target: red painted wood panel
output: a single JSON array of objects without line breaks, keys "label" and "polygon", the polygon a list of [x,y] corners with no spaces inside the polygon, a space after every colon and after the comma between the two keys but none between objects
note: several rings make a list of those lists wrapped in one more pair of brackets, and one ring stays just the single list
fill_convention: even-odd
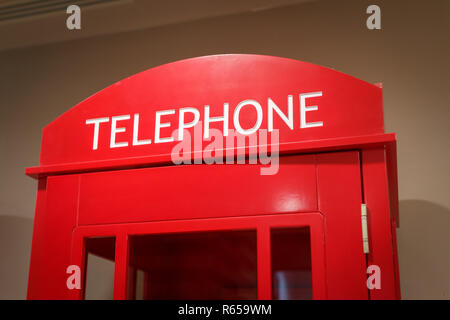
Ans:
[{"label": "red painted wood panel", "polygon": [[379,266],[381,270],[381,289],[374,289],[370,290],[370,299],[393,299],[400,298],[397,293],[396,284],[399,283],[395,275],[394,253],[389,201],[387,169],[385,151],[383,148],[362,150],[362,167],[364,188],[365,202],[367,204],[370,252],[368,256],[368,263]]},{"label": "red painted wood panel", "polygon": [[327,281],[328,299],[368,299],[368,290],[366,284],[366,265],[365,256],[363,252],[361,218],[361,205],[362,201],[359,153],[357,151],[325,154],[317,154],[317,168],[319,203],[319,210],[325,215],[326,259]]},{"label": "red painted wood panel", "polygon": [[122,232],[117,235],[116,240],[115,261],[114,284],[114,300],[123,300],[127,298],[128,289],[128,285],[127,283],[129,271],[128,268],[129,255],[128,238],[127,234],[124,232]]},{"label": "red painted wood panel", "polygon": [[[59,176],[51,177],[47,178],[45,205],[38,205],[35,220],[35,230],[32,249],[32,256],[30,270],[30,277],[28,295],[28,299],[64,299],[68,297],[69,290],[67,289],[66,282],[68,275],[65,270],[71,263],[72,233],[76,225],[76,215],[78,199],[79,176],[75,175]],[[41,196],[39,193],[39,202]]]},{"label": "red painted wood panel", "polygon": [[271,258],[270,226],[266,225],[258,227],[257,234],[257,248],[258,252],[257,257],[258,258],[257,263],[258,273],[257,271],[258,281],[258,299],[267,300],[272,298],[272,281]]},{"label": "red painted wood panel", "polygon": [[79,221],[80,225],[135,222],[182,219],[203,218],[314,211],[317,207],[315,166],[313,155],[281,157],[278,174],[270,176],[260,176],[260,165],[197,165],[163,167],[88,174],[81,175]]}]

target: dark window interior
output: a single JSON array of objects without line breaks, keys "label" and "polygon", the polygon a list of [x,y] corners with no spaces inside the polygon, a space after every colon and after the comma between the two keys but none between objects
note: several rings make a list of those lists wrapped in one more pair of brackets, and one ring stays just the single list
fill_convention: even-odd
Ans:
[{"label": "dark window interior", "polygon": [[282,300],[307,300],[312,299],[311,257],[310,238],[310,231],[308,227],[300,228],[275,228],[271,230],[271,249],[272,271],[272,293],[273,299]]},{"label": "dark window interior", "polygon": [[155,299],[257,299],[257,275],[256,230],[246,230],[244,231],[220,231],[134,236],[130,238],[130,254],[129,267],[131,271],[130,292],[130,298]]}]

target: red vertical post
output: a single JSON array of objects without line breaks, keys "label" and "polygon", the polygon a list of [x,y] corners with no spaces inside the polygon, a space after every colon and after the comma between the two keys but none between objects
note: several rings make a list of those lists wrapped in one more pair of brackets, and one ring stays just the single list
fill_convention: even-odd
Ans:
[{"label": "red vertical post", "polygon": [[263,300],[268,300],[272,299],[272,288],[271,265],[271,257],[270,234],[270,230],[269,226],[263,225],[257,228],[257,272],[258,294],[258,299]]},{"label": "red vertical post", "polygon": [[69,294],[68,295],[68,299],[75,300],[81,300],[85,298],[86,282],[87,261],[86,252],[86,243],[84,239],[83,235],[75,230],[73,234],[72,241],[71,260],[71,264],[79,267],[80,269],[81,285],[81,289],[76,289],[68,290]]},{"label": "red vertical post", "polygon": [[378,148],[376,149],[367,149],[362,151],[362,169],[365,201],[368,211],[369,244],[370,252],[368,255],[368,265],[376,265],[380,267],[381,275],[381,289],[370,289],[370,299],[396,299],[401,298],[397,295],[396,284],[398,281],[395,276],[395,268],[392,230],[390,212],[386,159],[385,148]]},{"label": "red vertical post", "polygon": [[323,300],[327,299],[327,287],[325,257],[325,247],[324,224],[324,220],[322,215],[319,213],[316,215],[314,215],[310,225],[311,249],[312,284],[313,286],[313,300]]},{"label": "red vertical post", "polygon": [[329,299],[368,299],[368,290],[366,284],[366,259],[363,249],[361,221],[361,209],[362,197],[359,153],[355,151],[317,154],[317,168],[319,208],[325,217],[325,236],[327,284],[327,294]]},{"label": "red vertical post", "polygon": [[45,178],[41,178],[39,185],[38,198],[34,228],[33,242],[31,256],[29,280],[28,287],[28,299],[67,299],[69,292],[66,281],[70,275],[66,273],[67,268],[71,263],[71,249],[72,233],[77,223],[78,194],[79,190],[79,175],[67,175],[65,176],[57,176]]},{"label": "red vertical post", "polygon": [[122,232],[116,235],[115,265],[114,280],[114,300],[126,300],[128,291],[128,258],[129,254],[128,245],[128,237],[126,233]]}]

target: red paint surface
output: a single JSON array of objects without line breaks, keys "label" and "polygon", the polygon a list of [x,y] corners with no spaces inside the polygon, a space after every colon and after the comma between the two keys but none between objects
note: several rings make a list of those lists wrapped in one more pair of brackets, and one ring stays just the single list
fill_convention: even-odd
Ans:
[{"label": "red paint surface", "polygon": [[81,175],[79,210],[79,225],[186,219],[269,214],[278,213],[315,211],[317,207],[315,163],[313,155],[283,157],[280,162],[284,169],[273,176],[260,176],[260,165],[198,165],[176,166],[94,173]]}]

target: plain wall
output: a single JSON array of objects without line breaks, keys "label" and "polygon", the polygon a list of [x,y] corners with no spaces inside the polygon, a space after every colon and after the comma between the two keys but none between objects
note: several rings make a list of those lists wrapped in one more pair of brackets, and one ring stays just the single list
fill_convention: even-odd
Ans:
[{"label": "plain wall", "polygon": [[[450,257],[448,248],[450,235],[449,159],[450,117],[450,0],[434,1],[342,1],[330,0],[242,14],[219,17],[125,33],[0,52],[0,299],[25,298],[37,183],[24,175],[25,167],[38,165],[41,131],[45,125],[82,100],[111,84],[133,74],[161,64],[189,57],[221,53],[248,53],[265,54],[292,58],[330,67],[367,81],[383,83],[386,132],[398,133],[398,156],[400,211],[400,228],[398,232],[398,243],[402,296],[406,299],[449,299],[450,277]],[[366,7],[371,4],[379,4],[382,10],[382,30],[369,30],[365,27]]]}]

